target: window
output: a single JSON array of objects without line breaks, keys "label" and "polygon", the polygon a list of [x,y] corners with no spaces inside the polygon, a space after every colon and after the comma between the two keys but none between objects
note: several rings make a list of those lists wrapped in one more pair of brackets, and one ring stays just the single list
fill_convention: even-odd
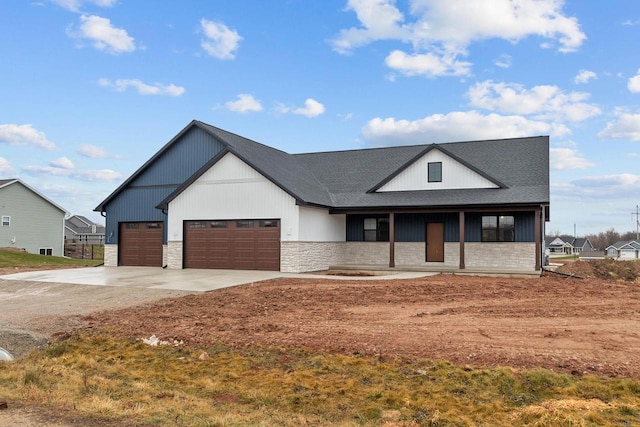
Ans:
[{"label": "window", "polygon": [[227,228],[228,226],[228,225],[227,221],[211,221],[210,224],[211,228]]},{"label": "window", "polygon": [[278,227],[278,221],[276,220],[265,220],[259,222],[259,227],[264,228],[273,228]]},{"label": "window", "polygon": [[147,223],[147,229],[154,229],[161,228],[161,224],[156,222],[152,223]]},{"label": "window", "polygon": [[499,216],[482,216],[482,242],[515,242],[515,222],[513,216],[501,215]]},{"label": "window", "polygon": [[39,250],[39,254],[41,255],[52,256],[52,248],[40,248]]},{"label": "window", "polygon": [[10,226],[11,218],[10,216],[2,216],[1,223],[2,226]]},{"label": "window", "polygon": [[137,229],[139,228],[139,224],[137,223],[126,223],[125,226],[126,229]]},{"label": "window", "polygon": [[429,162],[428,165],[428,182],[442,182],[442,162]]},{"label": "window", "polygon": [[389,241],[389,218],[364,218],[364,241]]},{"label": "window", "polygon": [[236,221],[236,228],[253,228],[254,226],[254,221],[250,220],[239,220],[241,221]]},{"label": "window", "polygon": [[202,221],[192,221],[190,222],[189,223],[189,228],[192,229],[206,228],[206,222]]}]

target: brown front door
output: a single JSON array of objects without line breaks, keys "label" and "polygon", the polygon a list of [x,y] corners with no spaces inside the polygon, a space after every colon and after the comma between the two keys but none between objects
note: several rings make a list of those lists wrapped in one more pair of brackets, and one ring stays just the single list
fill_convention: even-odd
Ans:
[{"label": "brown front door", "polygon": [[120,223],[119,234],[119,265],[124,266],[149,266],[162,267],[163,245],[163,222],[128,222],[126,223]]},{"label": "brown front door", "polygon": [[426,232],[426,262],[444,262],[444,223],[427,223]]}]

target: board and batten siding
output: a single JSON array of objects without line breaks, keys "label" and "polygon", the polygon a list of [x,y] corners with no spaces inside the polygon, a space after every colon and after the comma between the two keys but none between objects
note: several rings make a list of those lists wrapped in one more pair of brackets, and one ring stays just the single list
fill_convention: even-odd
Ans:
[{"label": "board and batten siding", "polygon": [[64,256],[64,218],[66,213],[26,187],[19,182],[12,184],[0,189],[0,216],[10,216],[10,226],[0,226],[0,247],[8,247],[23,248],[30,253],[38,254],[41,248],[51,248],[53,256]]},{"label": "board and batten siding", "polygon": [[[399,174],[376,191],[380,192],[405,191],[437,190],[450,189],[459,189],[498,188],[497,185],[471,169],[437,149],[433,149],[418,159]],[[427,171],[429,162],[442,162],[442,182],[428,182]]]},{"label": "board and batten siding", "polygon": [[281,241],[296,241],[299,237],[298,207],[295,199],[233,154],[228,153],[196,180],[169,204],[168,215],[168,241],[183,241],[183,221],[192,220],[281,219]]},{"label": "board and batten siding", "polygon": [[[106,206],[106,230],[105,239],[107,244],[118,244],[118,222],[165,221],[166,217],[156,206],[217,154],[224,149],[224,145],[209,134],[195,126],[177,140],[163,153],[149,165],[124,189]],[[163,243],[167,241],[167,228],[165,223]]]},{"label": "board and batten siding", "polygon": [[327,209],[299,206],[299,240],[307,242],[344,242],[346,235],[346,215],[342,214],[330,215]]}]

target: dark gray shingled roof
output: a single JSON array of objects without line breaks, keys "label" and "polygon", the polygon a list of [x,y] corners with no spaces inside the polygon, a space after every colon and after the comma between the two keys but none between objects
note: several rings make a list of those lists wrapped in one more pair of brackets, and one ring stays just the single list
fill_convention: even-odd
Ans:
[{"label": "dark gray shingled roof", "polygon": [[294,155],[298,160],[305,164],[326,187],[332,196],[335,208],[374,207],[404,207],[503,204],[532,204],[549,203],[549,156],[548,137],[533,137],[509,139],[437,144],[444,151],[452,154],[494,181],[501,183],[506,188],[485,189],[433,190],[393,192],[368,192],[372,188],[412,160],[431,145],[408,146],[323,153],[313,153]]},{"label": "dark gray shingled roof", "polygon": [[[314,205],[337,209],[361,208],[420,207],[444,207],[464,205],[549,204],[549,140],[547,136],[536,137],[420,145],[344,151],[297,154],[289,154],[199,121],[193,121],[185,130],[193,126],[197,126],[220,141],[226,148],[159,204],[157,208],[166,208],[171,201],[228,152],[232,153],[250,165],[297,200],[299,204]],[[391,176],[405,168],[429,149],[440,149],[497,184],[501,188],[487,189],[431,190],[420,191],[378,192],[372,191]]]},{"label": "dark gray shingled roof", "polygon": [[332,200],[326,188],[309,169],[295,159],[292,155],[287,153],[204,123],[198,121],[199,125],[226,145],[228,150],[246,162],[263,175],[301,202],[326,206],[331,206]]}]

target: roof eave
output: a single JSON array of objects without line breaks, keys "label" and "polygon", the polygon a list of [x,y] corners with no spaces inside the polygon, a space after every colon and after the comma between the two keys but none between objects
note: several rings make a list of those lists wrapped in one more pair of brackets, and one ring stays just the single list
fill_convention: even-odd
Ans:
[{"label": "roof eave", "polygon": [[431,205],[375,205],[365,206],[361,205],[334,207],[330,209],[330,213],[347,213],[350,211],[362,211],[373,210],[380,211],[384,210],[389,211],[409,211],[448,210],[477,211],[501,209],[502,210],[517,209],[517,210],[538,208],[545,205],[545,203],[535,202],[524,202],[522,203],[497,203],[489,204],[485,203],[467,204],[453,204]]}]

